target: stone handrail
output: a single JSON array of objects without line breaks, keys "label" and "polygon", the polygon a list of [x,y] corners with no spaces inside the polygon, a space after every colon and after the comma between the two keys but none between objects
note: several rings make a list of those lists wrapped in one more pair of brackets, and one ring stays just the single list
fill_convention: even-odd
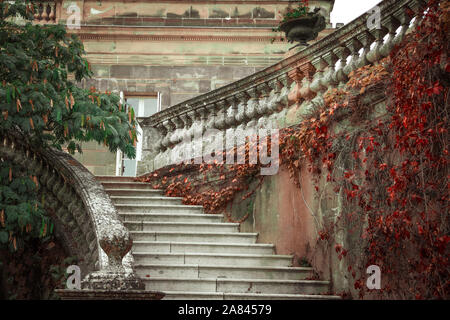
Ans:
[{"label": "stone handrail", "polygon": [[[81,259],[80,266],[84,274],[91,274],[98,269],[101,273],[125,274],[130,274],[131,254],[127,254],[131,250],[132,242],[129,233],[119,218],[118,213],[102,186],[90,172],[70,155],[64,152],[53,149],[36,149],[29,146],[23,136],[16,132],[8,132],[7,136],[1,136],[0,151],[0,158],[7,159],[32,171],[37,176],[39,183],[39,194],[44,197],[43,204],[55,224],[56,235],[61,238],[69,253]],[[126,254],[128,258],[123,259]]]},{"label": "stone handrail", "polygon": [[343,86],[348,80],[348,76],[352,71],[369,64],[375,63],[388,55],[397,43],[398,45],[410,29],[414,28],[418,20],[413,25],[411,11],[417,19],[425,2],[421,0],[386,0],[379,4],[381,15],[380,28],[369,29],[368,24],[369,14],[365,14],[326,37],[286,59],[255,74],[215,90],[175,105],[150,117],[138,119],[144,131],[144,161],[140,165],[146,167],[140,172],[147,172],[169,165],[174,153],[179,154],[183,144],[183,138],[187,136],[193,137],[197,133],[204,133],[208,128],[222,131],[225,139],[226,135],[236,129],[266,129],[284,127],[288,125],[284,121],[288,107],[297,102],[302,110],[308,110],[315,105],[323,103],[323,95],[329,90]]}]

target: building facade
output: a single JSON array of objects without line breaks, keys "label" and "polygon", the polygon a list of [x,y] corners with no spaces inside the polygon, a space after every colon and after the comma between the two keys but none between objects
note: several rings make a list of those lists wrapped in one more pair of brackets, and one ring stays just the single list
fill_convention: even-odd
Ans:
[{"label": "building facade", "polygon": [[[193,0],[189,1],[171,0],[144,1],[87,0],[41,1],[41,13],[35,16],[38,23],[66,23],[69,32],[77,34],[83,42],[94,73],[93,79],[82,84],[87,88],[94,86],[101,91],[119,92],[136,108],[141,104],[139,116],[146,116],[253,74],[266,68],[285,58],[293,44],[280,41],[280,35],[271,30],[277,25],[284,11],[290,6],[296,6],[295,1],[281,0],[244,1],[240,0],[219,0],[215,1]],[[93,173],[99,175],[135,175],[136,161],[140,161],[140,141],[137,160],[129,161],[109,152],[106,148],[95,143],[85,143],[83,155],[75,155]],[[320,7],[327,22],[327,29],[319,34],[318,40],[332,32],[330,16],[335,0],[310,1],[310,8]]]}]

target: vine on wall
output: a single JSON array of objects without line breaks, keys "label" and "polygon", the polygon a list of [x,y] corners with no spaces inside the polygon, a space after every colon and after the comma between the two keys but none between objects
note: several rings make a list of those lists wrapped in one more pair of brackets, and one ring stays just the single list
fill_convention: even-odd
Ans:
[{"label": "vine on wall", "polygon": [[[319,240],[336,240],[336,230],[339,224],[343,225],[348,233],[358,232],[358,227],[363,226],[361,236],[364,240],[359,247],[345,248],[344,243],[335,243],[335,249],[339,259],[348,259],[348,271],[361,298],[367,293],[365,269],[370,265],[380,265],[384,281],[381,290],[376,292],[379,297],[428,299],[448,297],[450,286],[448,246],[449,240],[448,189],[448,85],[450,68],[448,58],[448,1],[441,2],[432,0],[427,5],[428,10],[416,31],[408,35],[403,43],[392,51],[389,57],[377,64],[364,67],[351,74],[350,79],[343,91],[337,90],[330,92],[325,98],[325,105],[306,121],[301,133],[296,133],[304,156],[309,163],[309,169],[318,179],[324,175],[336,193],[343,192],[343,207],[337,223],[319,233]],[[387,99],[386,109],[383,113],[376,109],[372,101],[365,101],[364,94],[376,94],[381,92]],[[321,184],[316,184],[316,191],[320,188]]]},{"label": "vine on wall", "polygon": [[[330,90],[324,97],[325,103],[307,116],[298,127],[280,130],[280,165],[287,168],[295,184],[300,188],[299,173],[306,166],[313,176],[315,189],[318,193],[330,187],[338,197],[342,194],[342,209],[335,223],[319,231],[318,241],[333,243],[337,258],[347,260],[349,278],[362,299],[366,294],[366,268],[370,265],[379,265],[383,276],[382,289],[376,292],[381,297],[408,299],[448,298],[450,287],[449,256],[450,228],[448,210],[448,140],[448,90],[450,66],[448,56],[448,31],[449,1],[428,0],[426,13],[419,22],[415,31],[407,35],[402,43],[393,50],[390,56],[373,65],[368,65],[350,74],[348,83],[342,88]],[[139,180],[153,183],[155,188],[164,188],[168,196],[182,196],[184,204],[202,204],[209,213],[225,209],[239,192],[246,191],[255,179],[262,183],[259,173],[260,165],[226,165],[212,164],[174,166],[157,171]],[[338,227],[363,239],[358,245],[346,241],[338,243],[336,234]],[[386,102],[386,106],[381,108],[369,97],[378,97]],[[248,143],[245,147],[246,156],[257,147]],[[194,181],[183,173],[199,171]],[[219,176],[219,183],[209,180],[213,176]],[[243,199],[253,194],[256,189],[251,189]],[[174,171],[178,174],[167,177],[168,171]],[[205,185],[214,189],[205,191]]]}]

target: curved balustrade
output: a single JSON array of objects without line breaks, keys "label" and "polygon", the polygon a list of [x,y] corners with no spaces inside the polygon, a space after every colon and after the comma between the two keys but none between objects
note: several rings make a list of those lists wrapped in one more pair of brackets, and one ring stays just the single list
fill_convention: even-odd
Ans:
[{"label": "curved balustrade", "polygon": [[381,24],[379,29],[371,29],[367,26],[368,14],[364,15],[319,41],[296,54],[262,71],[241,80],[173,106],[150,117],[138,119],[149,142],[154,144],[146,149],[152,151],[140,165],[147,171],[157,169],[172,163],[175,156],[179,156],[184,144],[183,137],[187,136],[194,137],[196,133],[203,132],[208,129],[222,130],[224,139],[236,129],[259,129],[280,128],[287,125],[286,115],[290,106],[296,104],[304,112],[323,102],[323,96],[329,90],[344,86],[351,72],[365,65],[375,63],[388,55],[396,44],[400,43],[407,32],[416,26],[410,23],[413,18],[410,12],[418,16],[423,10],[424,0],[386,0],[379,4],[381,11]]},{"label": "curved balustrade", "polygon": [[31,170],[39,179],[39,195],[44,197],[43,205],[54,221],[56,235],[62,239],[70,254],[78,257],[81,261],[80,266],[85,274],[98,270],[104,273],[122,274],[126,273],[130,274],[131,261],[132,257],[129,253],[132,243],[129,233],[121,221],[113,204],[101,185],[90,172],[70,155],[61,151],[53,150],[35,150],[26,144],[20,134],[9,132],[7,136],[1,136],[0,153],[0,158],[9,160]]}]

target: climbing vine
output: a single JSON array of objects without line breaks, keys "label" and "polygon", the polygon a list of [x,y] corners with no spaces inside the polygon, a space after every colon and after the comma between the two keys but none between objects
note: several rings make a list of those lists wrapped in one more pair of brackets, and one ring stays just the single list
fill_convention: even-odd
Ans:
[{"label": "climbing vine", "polygon": [[[448,190],[448,90],[449,72],[447,28],[448,24],[448,2],[429,1],[426,13],[414,32],[408,35],[403,43],[392,51],[389,57],[374,65],[369,65],[350,74],[350,79],[343,91],[336,90],[325,96],[325,105],[307,121],[307,128],[302,129],[306,134],[297,133],[304,156],[308,158],[310,171],[316,175],[316,191],[320,188],[319,179],[323,174],[336,193],[342,192],[344,204],[336,224],[319,232],[319,240],[335,240],[337,226],[341,222],[349,234],[358,232],[358,225],[362,241],[358,250],[336,242],[335,249],[339,259],[348,258],[348,273],[355,279],[354,287],[362,298],[367,293],[365,269],[370,265],[379,265],[383,275],[383,287],[376,293],[381,297],[428,299],[448,297],[450,282],[448,248],[449,241]],[[373,101],[365,101],[364,96],[375,96],[380,93],[387,98],[386,108],[381,111]],[[351,250],[354,257],[348,255]]]},{"label": "climbing vine", "polygon": [[[415,30],[405,35],[404,40],[385,59],[352,72],[345,86],[330,90],[324,96],[324,104],[315,108],[298,126],[280,130],[280,165],[285,167],[296,185],[300,187],[300,171],[306,167],[312,175],[314,187],[318,194],[329,189],[342,203],[335,222],[318,231],[318,242],[333,244],[337,259],[347,262],[348,276],[361,299],[367,294],[366,279],[366,268],[371,265],[379,265],[383,276],[382,288],[375,293],[380,297],[407,299],[448,299],[450,286],[449,257],[448,173],[448,97],[448,90],[450,66],[448,56],[448,29],[449,1],[429,0],[424,15],[420,17]],[[248,188],[257,178],[257,186],[263,182],[259,172],[260,165],[225,165],[211,164],[174,166],[157,171],[139,180],[153,183],[155,188],[163,188],[169,196],[182,196],[185,204],[202,204],[209,213],[225,208],[239,192],[248,191],[243,200],[257,190]],[[358,241],[337,238],[338,228],[345,229],[348,235],[356,237]],[[195,177],[187,176],[185,172],[196,172]],[[246,153],[255,146],[246,144]],[[210,177],[220,177],[216,182]]]}]

